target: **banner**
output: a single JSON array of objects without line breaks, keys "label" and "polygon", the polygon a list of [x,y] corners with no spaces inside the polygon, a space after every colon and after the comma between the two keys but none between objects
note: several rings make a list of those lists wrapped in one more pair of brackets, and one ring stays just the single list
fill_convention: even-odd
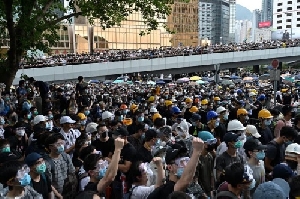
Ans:
[{"label": "banner", "polygon": [[300,28],[294,28],[291,30],[292,29],[279,30],[275,30],[271,32],[271,40],[279,40],[300,39]]}]

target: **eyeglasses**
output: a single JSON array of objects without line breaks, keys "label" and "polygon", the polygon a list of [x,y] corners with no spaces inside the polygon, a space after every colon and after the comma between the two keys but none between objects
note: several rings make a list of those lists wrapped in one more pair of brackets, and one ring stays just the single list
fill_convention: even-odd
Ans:
[{"label": "eyeglasses", "polygon": [[213,145],[217,143],[217,139],[215,138],[211,139],[209,139],[204,142],[205,143],[208,145]]},{"label": "eyeglasses", "polygon": [[97,170],[104,169],[108,167],[108,161],[104,160],[100,160],[100,162],[96,165],[95,169]]}]

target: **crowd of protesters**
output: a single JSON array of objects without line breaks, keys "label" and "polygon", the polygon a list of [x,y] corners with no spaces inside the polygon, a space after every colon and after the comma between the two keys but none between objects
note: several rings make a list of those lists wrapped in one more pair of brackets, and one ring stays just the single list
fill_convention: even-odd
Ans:
[{"label": "crowd of protesters", "polygon": [[221,53],[242,51],[284,48],[299,46],[299,40],[290,40],[286,41],[268,41],[257,43],[244,43],[238,44],[234,43],[228,44],[218,44],[214,45],[198,46],[194,47],[190,46],[184,47],[185,46],[173,47],[164,47],[153,49],[122,50],[108,50],[96,51],[92,53],[70,54],[64,54],[54,55],[47,57],[36,59],[29,60],[31,59],[24,60],[20,67],[29,68],[52,67],[64,65],[72,65],[93,63],[110,62],[125,61],[143,59],[150,59],[166,57],[181,56],[185,56],[205,54],[212,53]]}]

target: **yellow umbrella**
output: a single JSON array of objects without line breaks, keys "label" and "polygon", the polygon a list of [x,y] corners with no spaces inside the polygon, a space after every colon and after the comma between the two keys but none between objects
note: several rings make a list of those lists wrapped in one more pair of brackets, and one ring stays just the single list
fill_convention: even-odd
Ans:
[{"label": "yellow umbrella", "polygon": [[197,76],[192,76],[194,77],[190,77],[190,81],[196,81],[201,80],[201,77]]}]

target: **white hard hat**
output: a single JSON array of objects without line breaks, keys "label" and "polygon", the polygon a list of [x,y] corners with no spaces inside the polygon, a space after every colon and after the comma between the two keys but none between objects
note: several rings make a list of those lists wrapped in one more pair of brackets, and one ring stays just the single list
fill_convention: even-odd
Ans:
[{"label": "white hard hat", "polygon": [[240,121],[236,120],[233,120],[228,123],[227,131],[242,131],[246,129]]},{"label": "white hard hat", "polygon": [[106,111],[102,113],[102,120],[111,119],[113,116],[114,115],[110,112],[108,111]]},{"label": "white hard hat", "polygon": [[221,112],[228,110],[222,106],[221,106],[217,108],[216,111],[219,115]]}]

